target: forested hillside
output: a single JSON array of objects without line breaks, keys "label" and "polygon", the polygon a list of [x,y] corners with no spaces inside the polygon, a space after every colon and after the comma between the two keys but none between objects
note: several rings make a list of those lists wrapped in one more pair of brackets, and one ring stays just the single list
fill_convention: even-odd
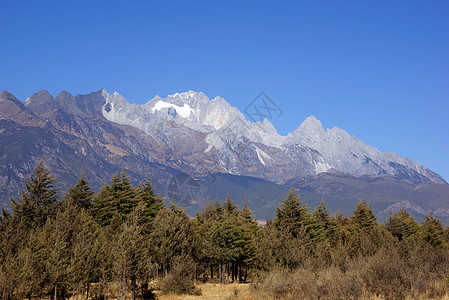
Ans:
[{"label": "forested hillside", "polygon": [[449,291],[448,277],[449,273],[449,229],[430,214],[419,225],[404,209],[390,216],[384,224],[379,224],[371,207],[362,198],[349,218],[340,213],[330,215],[324,202],[311,212],[293,188],[277,209],[273,219],[260,227],[247,206],[237,207],[229,196],[223,195],[224,202],[209,202],[193,219],[173,204],[164,206],[160,196],[154,193],[149,179],[145,184],[135,187],[124,172],[115,175],[95,194],[84,176],[80,177],[77,184],[65,191],[57,191],[54,177],[46,170],[42,161],[30,177],[20,196],[12,200],[12,212],[3,211],[0,223],[0,294],[2,299],[14,299],[52,297],[59,299],[73,297],[102,299],[107,298],[153,298],[155,289],[168,293],[201,294],[196,283],[209,281],[224,284],[231,282],[251,282],[253,294],[269,297],[324,299],[351,299],[368,298],[376,295],[390,299],[444,297]]}]

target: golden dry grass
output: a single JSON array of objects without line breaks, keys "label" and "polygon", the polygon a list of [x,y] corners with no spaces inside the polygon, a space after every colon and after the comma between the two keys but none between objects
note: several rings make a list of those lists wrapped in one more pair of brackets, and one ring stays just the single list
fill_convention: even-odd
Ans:
[{"label": "golden dry grass", "polygon": [[[163,294],[159,291],[155,290],[156,297],[157,299],[166,300],[197,300],[201,299],[212,300],[216,299],[233,300],[231,299],[240,300],[262,300],[275,299],[275,298],[265,295],[260,291],[257,291],[251,288],[250,284],[243,284],[237,283],[229,284],[203,283],[196,286],[201,289],[201,295],[185,295],[167,294]],[[362,298],[369,300],[378,300],[385,299],[382,297],[378,297],[374,295],[370,295],[364,291]],[[447,295],[442,298],[431,298],[434,299],[449,300],[449,295]],[[419,300],[432,299],[424,294]],[[408,298],[405,300],[410,300],[413,298]]]},{"label": "golden dry grass", "polygon": [[168,300],[178,300],[183,299],[187,300],[208,299],[234,299],[249,300],[264,299],[260,294],[255,295],[249,284],[242,284],[238,283],[228,284],[205,283],[203,284],[197,284],[197,287],[201,289],[201,295],[185,295],[165,294],[161,294],[160,291],[155,291],[156,296],[157,294],[157,299]]}]

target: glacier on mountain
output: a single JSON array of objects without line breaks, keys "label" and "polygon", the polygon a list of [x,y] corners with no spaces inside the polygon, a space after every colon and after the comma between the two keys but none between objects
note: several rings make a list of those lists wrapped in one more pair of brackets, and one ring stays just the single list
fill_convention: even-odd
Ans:
[{"label": "glacier on mountain", "polygon": [[159,101],[153,106],[152,111],[154,114],[154,111],[163,109],[164,108],[170,108],[170,107],[174,108],[179,115],[184,118],[186,118],[190,116],[190,113],[194,110],[187,104],[183,104],[183,106],[179,106],[160,100],[162,101]]}]

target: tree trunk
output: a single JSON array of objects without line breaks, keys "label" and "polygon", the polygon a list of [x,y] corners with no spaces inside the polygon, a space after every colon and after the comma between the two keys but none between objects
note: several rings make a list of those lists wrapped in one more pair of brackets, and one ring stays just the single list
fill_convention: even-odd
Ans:
[{"label": "tree trunk", "polygon": [[124,279],[122,280],[123,286],[122,295],[122,299],[126,300],[126,279]]},{"label": "tree trunk", "polygon": [[131,282],[132,296],[131,294],[132,300],[135,300],[135,293],[136,283],[136,279],[134,278],[132,278]]},{"label": "tree trunk", "polygon": [[233,282],[234,280],[236,281],[238,277],[237,278],[238,270],[238,263],[233,263]]},{"label": "tree trunk", "polygon": [[240,263],[239,266],[239,281],[242,282],[243,282],[242,272],[242,268]]},{"label": "tree trunk", "polygon": [[54,290],[54,300],[57,300],[57,285],[55,285]]},{"label": "tree trunk", "polygon": [[90,282],[87,282],[87,286],[86,291],[87,289],[86,299],[89,300],[89,292]]}]

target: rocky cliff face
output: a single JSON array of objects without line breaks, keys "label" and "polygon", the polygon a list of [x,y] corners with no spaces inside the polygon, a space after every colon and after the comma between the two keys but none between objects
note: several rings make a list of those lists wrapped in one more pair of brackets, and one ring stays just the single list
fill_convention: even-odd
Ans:
[{"label": "rocky cliff face", "polygon": [[[103,116],[111,122],[129,125],[139,129],[158,140],[173,147],[189,165],[189,157],[195,156],[197,160],[207,161],[205,156],[209,156],[214,162],[206,168],[219,171],[258,177],[281,183],[291,178],[336,170],[353,175],[368,175],[387,174],[418,182],[428,181],[440,183],[445,183],[444,179],[432,171],[416,162],[393,153],[382,153],[375,148],[366,144],[339,128],[324,130],[319,120],[312,116],[308,118],[294,131],[286,136],[280,136],[269,121],[251,123],[247,121],[242,113],[221,98],[209,99],[203,94],[190,91],[185,93],[172,95],[164,99],[157,96],[144,105],[129,104],[119,93],[109,94],[103,90],[102,94],[105,100],[102,112]],[[198,145],[197,149],[184,149],[186,143],[190,145]]]}]

